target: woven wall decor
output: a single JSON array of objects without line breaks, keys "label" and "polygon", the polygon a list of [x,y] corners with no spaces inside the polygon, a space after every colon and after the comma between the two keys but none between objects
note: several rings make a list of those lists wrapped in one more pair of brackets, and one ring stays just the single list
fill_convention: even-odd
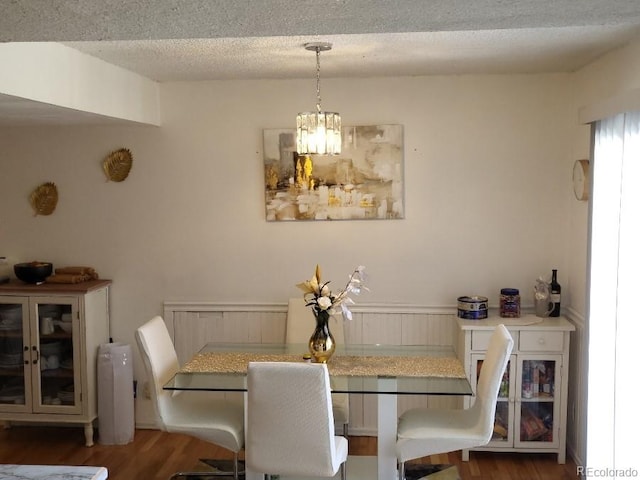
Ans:
[{"label": "woven wall decor", "polygon": [[108,181],[122,182],[127,178],[132,166],[132,155],[129,149],[121,148],[110,153],[103,161],[103,169]]},{"label": "woven wall decor", "polygon": [[30,195],[30,202],[36,216],[39,215],[50,215],[55,210],[58,200],[58,191],[56,185],[52,182],[47,182],[38,186]]}]

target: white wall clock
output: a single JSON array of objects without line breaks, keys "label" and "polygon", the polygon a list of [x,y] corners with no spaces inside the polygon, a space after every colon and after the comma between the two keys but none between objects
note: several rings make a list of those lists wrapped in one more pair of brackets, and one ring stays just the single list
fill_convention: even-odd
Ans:
[{"label": "white wall clock", "polygon": [[578,160],[574,163],[573,172],[573,186],[575,197],[581,201],[586,201],[589,197],[589,173],[590,167],[589,160]]}]

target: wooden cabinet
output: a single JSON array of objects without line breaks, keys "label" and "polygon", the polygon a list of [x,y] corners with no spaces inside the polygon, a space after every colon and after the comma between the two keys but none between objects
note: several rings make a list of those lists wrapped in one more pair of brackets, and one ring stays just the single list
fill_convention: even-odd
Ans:
[{"label": "wooden cabinet", "polygon": [[[465,367],[470,383],[475,387],[491,334],[497,324],[502,323],[508,328],[514,340],[514,348],[500,386],[493,437],[487,446],[475,450],[557,453],[559,463],[566,463],[566,425],[570,332],[576,328],[563,317],[553,318],[541,318],[531,315],[515,319],[492,317],[485,320],[469,320],[457,319],[458,333],[458,354]],[[474,398],[465,398],[465,407],[470,407]],[[469,450],[464,450],[463,460],[469,460]]]},{"label": "wooden cabinet", "polygon": [[86,445],[93,446],[93,423],[97,416],[96,360],[99,344],[109,342],[109,280],[97,280],[73,285],[60,285],[52,284],[30,285],[19,282],[0,285],[0,419],[9,422],[75,423],[84,425]]}]

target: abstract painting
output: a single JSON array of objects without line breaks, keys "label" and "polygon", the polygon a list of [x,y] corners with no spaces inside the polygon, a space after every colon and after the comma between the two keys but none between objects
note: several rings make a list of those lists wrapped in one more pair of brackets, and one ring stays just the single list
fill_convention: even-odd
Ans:
[{"label": "abstract painting", "polygon": [[342,127],[342,151],[340,155],[297,155],[295,129],[267,129],[263,130],[266,215],[267,221],[403,219],[404,215],[403,161],[404,153],[402,125],[363,126]]}]

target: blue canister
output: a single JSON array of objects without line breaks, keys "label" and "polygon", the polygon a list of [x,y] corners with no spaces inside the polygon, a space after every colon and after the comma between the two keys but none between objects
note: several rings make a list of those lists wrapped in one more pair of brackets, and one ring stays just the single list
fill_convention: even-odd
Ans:
[{"label": "blue canister", "polygon": [[458,317],[460,318],[473,320],[486,319],[488,312],[488,298],[481,296],[463,296],[457,298],[458,306]]},{"label": "blue canister", "polygon": [[500,316],[504,318],[516,318],[520,317],[520,299],[519,290],[515,288],[502,288],[500,292]]}]

